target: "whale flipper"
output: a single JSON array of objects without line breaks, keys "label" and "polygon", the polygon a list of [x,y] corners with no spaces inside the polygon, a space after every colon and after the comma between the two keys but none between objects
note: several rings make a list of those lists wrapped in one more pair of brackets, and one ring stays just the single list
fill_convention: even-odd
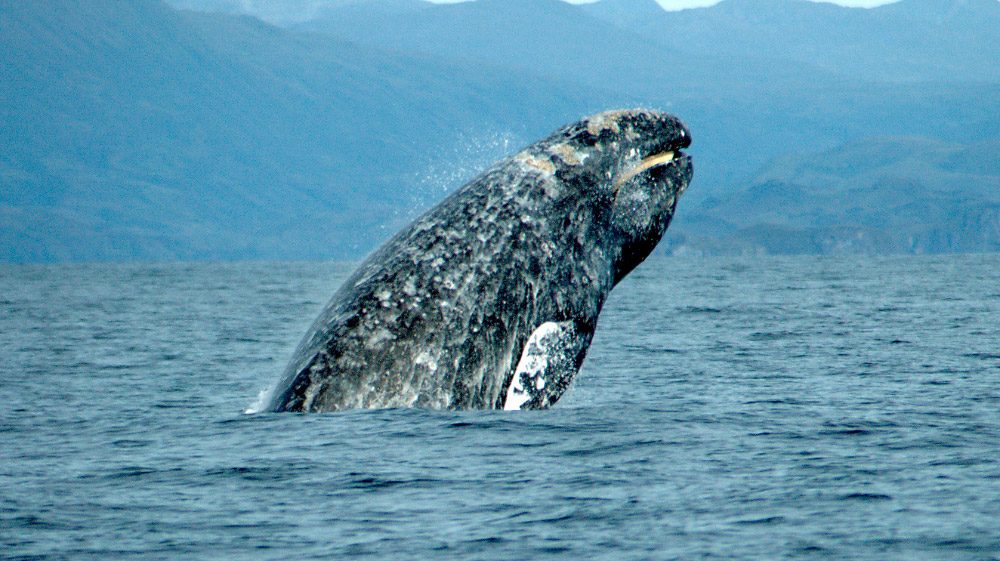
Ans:
[{"label": "whale flipper", "polygon": [[539,409],[554,404],[564,393],[578,369],[592,336],[592,331],[580,330],[574,321],[543,322],[531,334],[523,350],[519,361],[507,390],[504,403],[504,410]]}]

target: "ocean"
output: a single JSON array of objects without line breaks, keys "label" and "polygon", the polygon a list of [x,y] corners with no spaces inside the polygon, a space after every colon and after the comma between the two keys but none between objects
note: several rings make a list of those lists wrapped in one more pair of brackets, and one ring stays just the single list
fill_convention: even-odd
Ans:
[{"label": "ocean", "polygon": [[745,559],[1000,560],[1000,255],[888,257],[827,257],[653,258],[618,286],[607,304],[586,362],[569,393],[551,410],[529,412],[382,410],[321,414],[245,414],[278,378],[300,337],[352,266],[338,263],[239,263],[0,265],[0,559],[170,559],[285,560],[320,559]]}]

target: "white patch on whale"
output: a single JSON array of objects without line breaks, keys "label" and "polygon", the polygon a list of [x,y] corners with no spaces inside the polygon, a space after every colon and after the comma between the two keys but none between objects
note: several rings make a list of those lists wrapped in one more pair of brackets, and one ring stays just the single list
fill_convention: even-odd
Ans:
[{"label": "white patch on whale", "polygon": [[504,410],[520,410],[522,406],[533,399],[533,395],[543,390],[546,384],[545,375],[555,365],[549,364],[561,350],[566,329],[563,325],[553,322],[545,322],[535,329],[524,348],[512,379],[507,391],[504,406]]}]

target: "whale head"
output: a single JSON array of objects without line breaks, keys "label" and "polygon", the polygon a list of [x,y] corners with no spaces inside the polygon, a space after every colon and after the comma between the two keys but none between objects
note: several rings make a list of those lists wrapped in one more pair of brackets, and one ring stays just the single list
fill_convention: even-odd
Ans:
[{"label": "whale head", "polygon": [[595,209],[608,232],[609,245],[606,249],[612,256],[615,284],[647,257],[659,242],[671,221],[679,198],[691,181],[693,170],[691,158],[681,150],[691,145],[691,135],[686,126],[674,116],[653,110],[634,109],[603,112],[562,128],[540,144],[553,168],[552,173],[564,183],[574,185]]}]

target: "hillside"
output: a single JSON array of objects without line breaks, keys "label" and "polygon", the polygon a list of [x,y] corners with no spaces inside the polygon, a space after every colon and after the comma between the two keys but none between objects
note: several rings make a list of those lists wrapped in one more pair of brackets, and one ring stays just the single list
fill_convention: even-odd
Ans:
[{"label": "hillside", "polygon": [[[940,37],[964,36],[969,40],[933,43],[914,51],[916,59],[927,58],[923,73],[908,81],[895,80],[874,62],[895,56],[890,37],[906,32],[927,10],[922,0],[904,0],[901,6],[862,10],[796,0],[728,1],[711,8],[666,13],[650,0],[607,0],[575,7],[556,0],[489,0],[432,6],[404,13],[376,13],[366,7],[379,2],[360,0],[347,6],[330,5],[313,19],[293,28],[402,52],[417,52],[445,60],[481,61],[516,72],[553,77],[591,87],[602,107],[649,106],[670,110],[683,117],[694,132],[698,159],[697,188],[689,194],[695,198],[726,190],[794,147],[810,150],[829,148],[858,137],[893,135],[923,135],[951,141],[982,140],[1000,132],[1000,92],[991,50],[996,42],[982,39],[993,32],[991,16],[976,24],[962,12],[931,29]],[[810,37],[828,37],[864,68],[849,72],[827,59],[822,50],[802,51]],[[839,37],[841,23],[861,31]],[[854,43],[864,29],[873,35],[872,41]],[[834,20],[836,31],[829,31],[831,11],[844,21]],[[746,13],[753,14],[753,26],[747,28]]]},{"label": "hillside", "polygon": [[[932,243],[879,242],[863,251],[961,251],[989,249],[996,139],[1000,138],[1000,93],[995,35],[1000,4],[993,0],[908,0],[868,11],[793,0],[730,0],[711,8],[664,13],[648,0],[607,0],[579,7],[552,0],[489,0],[438,6],[415,0],[171,0],[182,11],[156,0],[0,0],[0,261],[358,258],[428,205],[503,155],[582,115],[612,107],[649,106],[680,114],[693,130],[696,178],[682,205],[670,247],[713,252],[743,251],[754,227],[805,252],[829,250],[812,242],[816,229],[849,238],[860,227],[917,233],[930,216],[940,232]],[[868,138],[885,138],[909,159],[890,169],[862,159],[851,176],[811,169],[847,146],[868,146]],[[969,172],[962,175],[935,159],[929,175],[905,175],[932,165],[905,138],[951,149]],[[895,223],[870,209],[891,201]],[[849,215],[826,211],[849,205],[862,209]],[[771,241],[751,246],[785,252]],[[860,196],[850,189],[873,189],[872,196]],[[249,11],[281,27],[242,14]]]},{"label": "hillside", "polygon": [[[384,227],[405,219],[408,208],[424,206],[441,194],[399,189],[435,163],[435,154],[454,150],[464,134],[486,130],[518,138],[535,136],[576,115],[586,100],[579,88],[484,67],[390,53],[335,40],[292,33],[247,17],[177,12],[154,0],[78,2],[3,2],[0,6],[0,53],[6,78],[0,84],[3,149],[0,153],[0,259],[11,261],[110,259],[287,258],[356,256],[368,250]],[[488,161],[499,154],[488,147],[467,157]]]},{"label": "hillside", "polygon": [[763,170],[750,186],[692,207],[673,231],[663,250],[675,253],[872,253],[1000,252],[1000,139],[964,145],[923,138],[869,138],[820,153],[782,158]]},{"label": "hillside", "polygon": [[743,58],[749,53],[812,65],[848,79],[890,81],[1000,81],[1000,41],[996,41],[996,30],[1000,28],[1000,3],[996,0],[903,0],[871,9],[848,8],[828,3],[805,2],[800,0],[725,0],[712,7],[671,12],[655,9],[653,0],[603,0],[583,6],[587,12],[671,48]]}]

